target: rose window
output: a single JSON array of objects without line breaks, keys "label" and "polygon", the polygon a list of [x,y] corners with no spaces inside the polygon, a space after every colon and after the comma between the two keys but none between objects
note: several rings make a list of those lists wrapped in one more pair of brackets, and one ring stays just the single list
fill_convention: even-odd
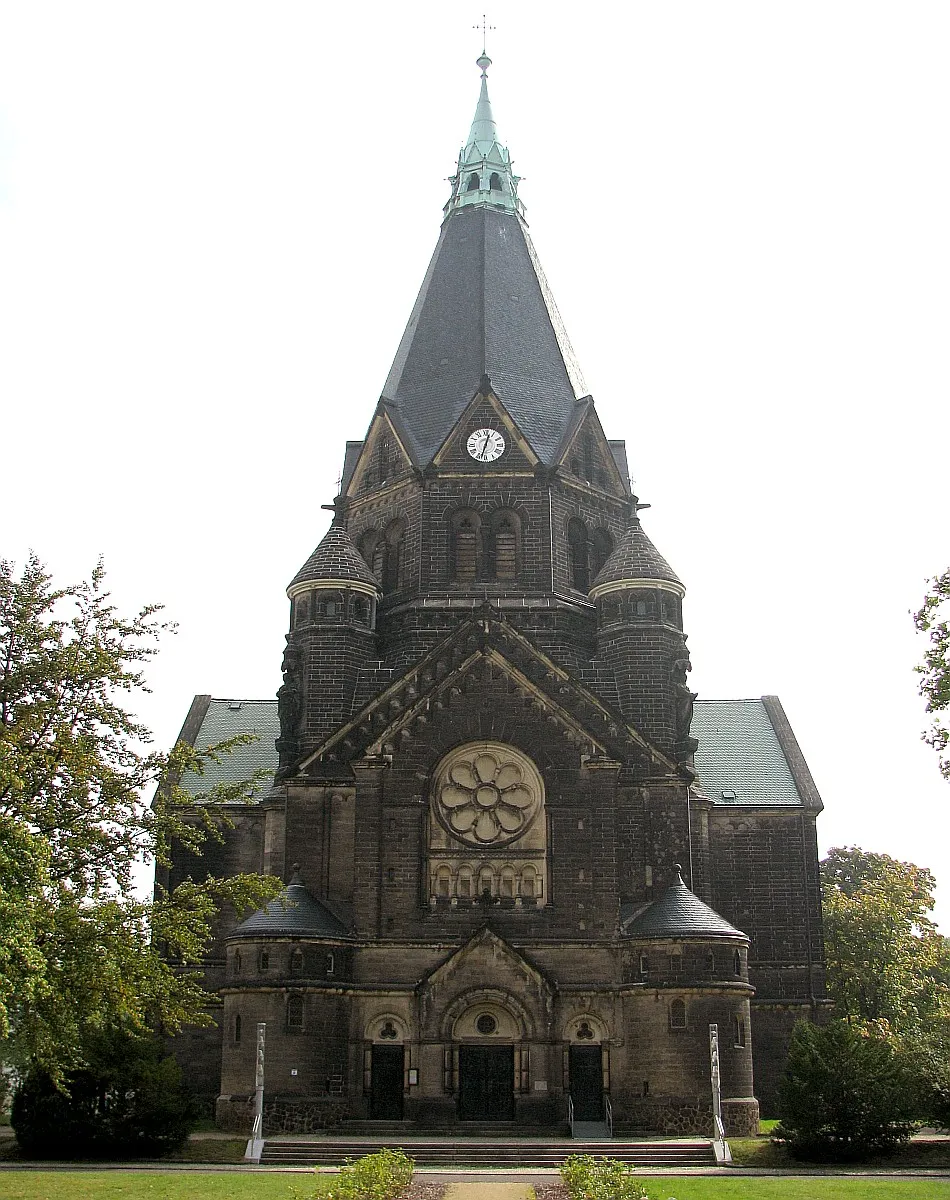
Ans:
[{"label": "rose window", "polygon": [[437,806],[440,820],[456,838],[474,845],[486,845],[510,842],[525,832],[537,813],[539,797],[521,764],[502,752],[486,750],[455,759],[444,773],[437,791]]}]

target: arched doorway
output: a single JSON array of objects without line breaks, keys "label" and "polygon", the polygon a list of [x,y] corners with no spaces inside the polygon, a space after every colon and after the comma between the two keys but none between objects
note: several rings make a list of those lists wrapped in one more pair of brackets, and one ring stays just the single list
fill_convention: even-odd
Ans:
[{"label": "arched doorway", "polygon": [[368,1069],[369,1117],[374,1120],[402,1120],[403,1108],[405,1085],[405,1045],[406,1031],[402,1021],[397,1016],[384,1016],[375,1019],[367,1031],[372,1044],[368,1047]]},{"label": "arched doorway", "polygon": [[606,1077],[604,1047],[604,1032],[599,1021],[593,1018],[584,1018],[574,1021],[569,1031],[568,1064],[568,1080],[575,1121],[601,1121],[604,1116],[604,1096],[606,1089]]},{"label": "arched doorway", "polygon": [[456,1021],[453,1030],[453,1040],[456,1044],[458,1071],[457,1079],[458,1117],[460,1121],[510,1121],[515,1117],[516,1060],[522,1035],[518,1023],[506,1008],[496,1001],[484,999],[470,1005]]}]

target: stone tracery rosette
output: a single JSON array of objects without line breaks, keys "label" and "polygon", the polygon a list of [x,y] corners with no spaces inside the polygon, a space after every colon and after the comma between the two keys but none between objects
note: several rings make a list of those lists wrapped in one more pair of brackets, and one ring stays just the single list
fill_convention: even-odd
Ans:
[{"label": "stone tracery rosette", "polygon": [[518,839],[531,827],[541,807],[541,791],[535,771],[524,757],[508,747],[493,746],[463,747],[446,761],[436,780],[434,806],[439,822],[454,839],[478,848],[504,846]]}]

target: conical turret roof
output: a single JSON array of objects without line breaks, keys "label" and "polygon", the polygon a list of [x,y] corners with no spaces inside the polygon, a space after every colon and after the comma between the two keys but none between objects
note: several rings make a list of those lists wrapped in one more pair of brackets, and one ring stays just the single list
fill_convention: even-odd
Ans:
[{"label": "conical turret roof", "polygon": [[662,896],[637,914],[623,922],[622,929],[625,936],[638,939],[687,938],[748,938],[745,934],[730,924],[689,890],[683,880],[680,868],[677,864],[674,881]]},{"label": "conical turret roof", "polygon": [[634,519],[593,581],[590,591],[592,597],[608,589],[610,585],[641,580],[660,580],[677,585],[677,590],[683,591],[683,585],[673,570],[644,532],[638,519]]},{"label": "conical turret roof", "polygon": [[508,150],[499,142],[483,69],[481,91],[468,142],[461,153],[442,231],[382,393],[397,415],[417,466],[428,465],[488,375],[497,395],[543,464],[553,465],[578,400],[586,395],[586,385],[520,212]]},{"label": "conical turret roof", "polygon": [[296,866],[292,879],[279,895],[263,909],[256,912],[235,928],[228,938],[254,938],[262,935],[277,936],[325,937],[340,939],[349,937],[346,927],[320,902],[304,886],[299,870]]},{"label": "conical turret roof", "polygon": [[361,585],[361,590],[370,590],[377,595],[379,591],[377,581],[352,541],[343,525],[334,522],[313,552],[291,582],[288,591],[302,583],[326,580],[346,582]]}]

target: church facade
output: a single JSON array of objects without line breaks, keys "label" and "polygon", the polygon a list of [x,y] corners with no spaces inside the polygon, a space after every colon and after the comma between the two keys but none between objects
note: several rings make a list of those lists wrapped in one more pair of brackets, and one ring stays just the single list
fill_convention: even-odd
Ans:
[{"label": "church facade", "polygon": [[491,1120],[547,1128],[565,1121],[569,1099],[578,1120],[601,1120],[608,1100],[618,1129],[710,1132],[710,1024],[718,1026],[725,1126],[734,1134],[754,1129],[761,1101],[771,1105],[792,1023],[820,1012],[824,999],[816,820],[822,803],[777,698],[701,702],[690,689],[681,580],[647,537],[629,480],[624,443],[605,436],[531,242],[509,154],[493,122],[483,55],[480,99],[458,165],[436,248],[365,438],[348,444],[331,526],[289,585],[290,617],[277,702],[196,698],[181,737],[200,746],[248,731],[261,738],[216,769],[234,774],[265,766],[274,782],[257,803],[232,809],[233,829],[202,861],[180,854],[165,884],[203,872],[267,871],[288,881],[284,897],[243,921],[223,919],[206,978],[222,1001],[215,1029],[184,1034],[175,1047],[196,1090],[215,1097],[221,1125],[247,1129],[254,1082],[256,1024],[266,1022],[267,1128],[306,1131],[347,1118],[416,1121],[422,1128]]}]

